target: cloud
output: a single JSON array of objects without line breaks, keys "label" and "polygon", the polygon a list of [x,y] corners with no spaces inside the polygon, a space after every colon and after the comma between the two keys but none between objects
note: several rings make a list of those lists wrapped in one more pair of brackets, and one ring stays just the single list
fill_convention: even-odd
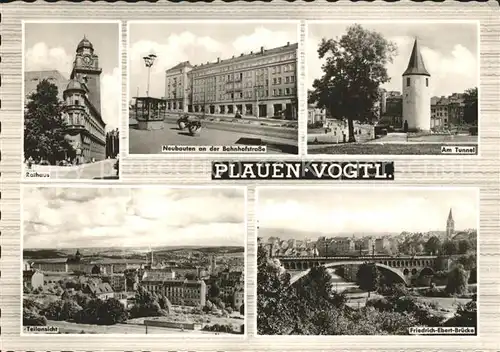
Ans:
[{"label": "cloud", "polygon": [[126,188],[109,189],[105,188],[29,188],[25,190],[23,219],[24,223],[24,244],[25,248],[106,246],[113,247],[127,245],[133,246],[166,245],[244,245],[244,229],[245,207],[243,190],[207,189],[164,189],[155,187],[150,189]]},{"label": "cloud", "polygon": [[[457,92],[462,92],[469,88],[478,86],[479,75],[478,68],[478,57],[464,46],[460,44],[456,44],[448,48],[431,48],[421,41],[419,43],[424,61],[427,69],[431,75],[431,85],[432,95],[447,96]],[[394,57],[394,61],[387,66],[388,74],[391,78],[390,82],[386,83],[383,87],[389,90],[402,91],[402,74],[407,67],[409,59],[414,42],[414,37],[410,36],[387,36],[386,38],[396,44],[398,49],[397,55]],[[310,36],[307,43],[307,83],[308,89],[312,89],[312,84],[315,78],[320,78],[323,74],[321,67],[324,61],[318,58],[317,50],[321,41],[319,37]]]},{"label": "cloud", "polygon": [[[134,97],[139,89],[139,95],[145,95],[147,88],[147,70],[144,64],[143,57],[152,53],[158,56],[151,70],[150,89],[150,96],[161,97],[165,96],[165,71],[183,61],[189,61],[193,65],[216,61],[218,57],[223,60],[244,53],[260,50],[261,45],[267,48],[283,46],[288,42],[297,42],[297,34],[284,31],[274,31],[259,25],[251,34],[240,36],[233,40],[226,42],[213,37],[197,35],[189,31],[185,31],[168,35],[164,41],[160,42],[148,40],[138,40],[131,43],[129,52],[130,64],[130,95]],[[134,35],[134,31],[139,31],[138,27],[131,25],[130,30]]]},{"label": "cloud", "polygon": [[[45,43],[39,42],[26,50],[25,59],[25,71],[57,70],[62,73],[65,77],[69,79],[74,59],[74,55],[66,52],[64,48],[58,47],[50,47]],[[101,76],[101,114],[108,130],[116,128],[119,126],[122,95],[121,82],[121,73],[118,67],[115,67],[111,74],[105,72]]]},{"label": "cloud", "polygon": [[444,230],[449,209],[453,208],[457,229],[473,228],[477,226],[478,206],[476,193],[468,190],[458,194],[454,191],[394,191],[330,191],[320,190],[294,191],[293,196],[287,190],[275,191],[270,192],[266,191],[258,196],[257,219],[261,228],[287,229],[319,234],[361,232],[389,232]]}]

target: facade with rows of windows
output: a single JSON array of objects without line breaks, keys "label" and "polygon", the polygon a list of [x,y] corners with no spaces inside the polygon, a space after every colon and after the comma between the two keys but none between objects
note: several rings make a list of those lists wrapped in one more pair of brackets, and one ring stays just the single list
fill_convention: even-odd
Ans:
[{"label": "facade with rows of windows", "polygon": [[298,44],[288,43],[284,46],[267,50],[263,47],[258,51],[223,60],[219,59],[215,62],[192,66],[189,62],[183,62],[166,71],[165,98],[167,102],[167,111],[201,113],[212,115],[234,115],[239,112],[242,116],[267,117],[280,117],[291,120],[297,120],[297,52]]},{"label": "facade with rows of windows", "polygon": [[205,281],[199,280],[193,280],[171,279],[159,280],[146,277],[142,281],[142,286],[148,291],[154,293],[165,295],[173,305],[198,306],[205,306],[206,300],[206,294],[207,294]]}]

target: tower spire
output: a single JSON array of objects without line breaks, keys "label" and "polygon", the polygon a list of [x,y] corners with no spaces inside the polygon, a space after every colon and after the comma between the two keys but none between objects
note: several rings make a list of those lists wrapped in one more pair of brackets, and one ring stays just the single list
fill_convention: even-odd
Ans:
[{"label": "tower spire", "polygon": [[448,220],[453,220],[452,209],[453,208],[450,208],[448,218]]},{"label": "tower spire", "polygon": [[407,69],[403,74],[403,76],[410,75],[419,75],[430,76],[430,75],[426,68],[421,54],[420,49],[417,38],[415,38],[413,48],[410,57]]}]

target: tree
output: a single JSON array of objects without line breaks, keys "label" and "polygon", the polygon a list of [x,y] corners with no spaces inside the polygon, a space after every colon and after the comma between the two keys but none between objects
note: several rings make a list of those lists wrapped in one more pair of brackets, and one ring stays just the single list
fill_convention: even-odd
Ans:
[{"label": "tree", "polygon": [[158,302],[160,306],[160,308],[164,310],[170,314],[172,311],[172,305],[168,298],[164,295],[160,295]]},{"label": "tree", "polygon": [[458,243],[458,253],[462,254],[466,254],[472,247],[472,245],[470,242],[470,241],[463,239],[465,240],[460,240]]},{"label": "tree", "polygon": [[215,282],[210,286],[208,294],[210,298],[215,298],[219,297],[220,293],[220,289],[216,283]]},{"label": "tree", "polygon": [[35,159],[43,158],[53,164],[58,160],[64,158],[73,148],[65,138],[65,123],[62,117],[62,111],[63,107],[58,97],[58,87],[46,80],[42,80],[37,86],[36,91],[28,97],[29,102],[26,104],[24,119],[24,150],[25,158],[31,157]]},{"label": "tree", "polygon": [[309,103],[316,103],[318,108],[327,110],[330,117],[342,120],[347,118],[348,126],[349,142],[355,142],[354,127],[353,120],[364,121],[371,120],[375,114],[375,104],[379,99],[379,86],[390,81],[387,71],[386,65],[392,61],[397,49],[394,43],[388,41],[379,33],[365,29],[358,24],[349,27],[346,33],[339,39],[322,39],[318,49],[319,58],[327,61],[322,65],[323,76],[313,82],[313,90],[310,96]]},{"label": "tree", "polygon": [[380,274],[375,264],[367,263],[363,263],[359,268],[357,274],[357,283],[362,290],[368,291],[368,296],[370,296],[370,292],[378,290],[380,279]]},{"label": "tree", "polygon": [[454,269],[449,272],[448,277],[447,284],[445,290],[447,294],[454,295],[462,295],[468,293],[468,289],[469,271],[468,273],[460,263]]},{"label": "tree", "polygon": [[443,253],[446,255],[450,255],[457,254],[458,252],[458,243],[455,241],[449,240],[445,242],[444,241],[442,248]]},{"label": "tree", "polygon": [[123,322],[127,320],[128,316],[127,312],[124,306],[118,300],[114,298],[110,298],[105,301],[99,308],[100,324],[105,325],[111,325]]},{"label": "tree", "polygon": [[437,236],[433,236],[428,239],[424,246],[426,252],[430,254],[435,254],[440,252],[441,251],[441,247],[442,245],[440,240]]},{"label": "tree", "polygon": [[467,89],[464,94],[464,122],[474,125],[478,125],[478,90],[476,86],[475,88]]}]

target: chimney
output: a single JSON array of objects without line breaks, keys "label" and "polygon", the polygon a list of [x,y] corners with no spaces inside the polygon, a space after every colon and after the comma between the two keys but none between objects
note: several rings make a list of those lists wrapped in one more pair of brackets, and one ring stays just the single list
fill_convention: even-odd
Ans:
[{"label": "chimney", "polygon": [[290,44],[290,42],[287,42],[286,46],[289,46]]},{"label": "chimney", "polygon": [[241,53],[240,56],[241,57],[245,54]]},{"label": "chimney", "polygon": [[251,51],[250,54],[253,54],[253,51]]},{"label": "chimney", "polygon": [[234,59],[235,57],[233,54],[232,58]]},{"label": "chimney", "polygon": [[220,57],[217,58],[217,63],[220,63]]},{"label": "chimney", "polygon": [[261,46],[260,53],[263,54],[264,52],[264,48],[265,47]]}]

